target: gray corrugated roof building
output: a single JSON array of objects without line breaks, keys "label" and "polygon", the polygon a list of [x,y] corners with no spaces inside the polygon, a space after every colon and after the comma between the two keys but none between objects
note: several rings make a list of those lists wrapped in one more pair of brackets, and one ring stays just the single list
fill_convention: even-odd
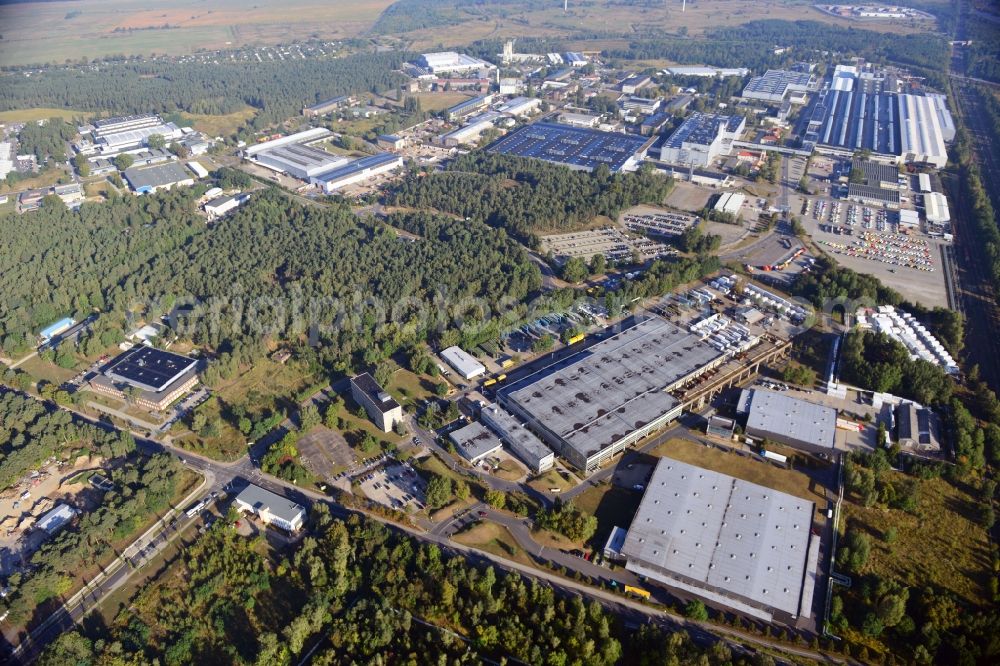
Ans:
[{"label": "gray corrugated roof building", "polygon": [[690,377],[725,359],[725,354],[701,339],[699,334],[689,332],[663,319],[653,318],[644,321],[516,384],[501,394],[501,402],[515,414],[522,417],[568,460],[580,469],[593,469],[646,433],[679,416],[682,405],[670,392]]},{"label": "gray corrugated roof building", "polygon": [[449,437],[455,445],[460,455],[474,465],[487,456],[493,453],[502,447],[501,441],[491,432],[479,422],[473,422],[463,427],[450,433]]},{"label": "gray corrugated roof building", "polygon": [[795,621],[799,616],[810,616],[817,565],[819,538],[810,535],[814,503],[792,495],[669,458],[662,458],[656,466],[620,552],[627,559],[626,568],[640,575],[765,620]]},{"label": "gray corrugated roof building", "polygon": [[190,184],[194,182],[194,176],[175,161],[170,161],[150,166],[140,167],[134,166],[125,170],[124,175],[130,186],[138,193],[144,193],[172,187],[179,184]]},{"label": "gray corrugated roof building", "polygon": [[266,523],[275,524],[289,531],[295,531],[302,526],[305,516],[305,508],[292,501],[258,486],[250,484],[235,499],[236,506],[241,509],[257,515]]},{"label": "gray corrugated roof building", "polygon": [[739,412],[747,414],[746,434],[753,437],[765,438],[792,447],[816,453],[830,453],[835,445],[837,411],[833,408],[809,402],[780,393],[758,389],[744,389],[739,400]]}]

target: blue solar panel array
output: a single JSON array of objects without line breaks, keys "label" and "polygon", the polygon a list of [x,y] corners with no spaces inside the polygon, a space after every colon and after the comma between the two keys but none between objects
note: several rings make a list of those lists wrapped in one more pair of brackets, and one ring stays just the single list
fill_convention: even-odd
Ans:
[{"label": "blue solar panel array", "polygon": [[629,159],[635,155],[647,141],[646,137],[630,134],[606,132],[585,128],[580,128],[554,123],[541,122],[519,128],[495,142],[487,149],[491,152],[534,158],[566,165],[578,169],[592,170],[605,163],[612,171],[620,171]]}]

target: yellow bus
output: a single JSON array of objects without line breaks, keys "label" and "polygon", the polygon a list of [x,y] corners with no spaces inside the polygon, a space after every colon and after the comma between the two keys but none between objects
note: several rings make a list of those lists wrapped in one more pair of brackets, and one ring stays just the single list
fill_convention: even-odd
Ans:
[{"label": "yellow bus", "polygon": [[487,379],[483,384],[484,387],[490,386],[496,383],[498,379],[492,378],[491,379]]},{"label": "yellow bus", "polygon": [[585,334],[580,334],[573,336],[568,339],[568,344],[571,345],[581,341],[585,338]]},{"label": "yellow bus", "polygon": [[646,600],[650,600],[650,593],[644,589],[626,585],[624,588],[625,593],[634,595],[642,598]]}]

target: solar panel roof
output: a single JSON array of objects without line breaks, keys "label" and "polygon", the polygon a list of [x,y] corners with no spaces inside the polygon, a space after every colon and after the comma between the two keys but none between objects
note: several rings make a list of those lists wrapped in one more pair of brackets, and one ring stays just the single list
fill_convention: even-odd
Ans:
[{"label": "solar panel roof", "polygon": [[605,163],[612,171],[620,171],[630,159],[638,153],[647,141],[646,137],[630,134],[607,132],[586,128],[546,122],[539,122],[519,128],[493,143],[487,150],[499,153],[539,159],[562,164],[579,169],[592,170]]}]

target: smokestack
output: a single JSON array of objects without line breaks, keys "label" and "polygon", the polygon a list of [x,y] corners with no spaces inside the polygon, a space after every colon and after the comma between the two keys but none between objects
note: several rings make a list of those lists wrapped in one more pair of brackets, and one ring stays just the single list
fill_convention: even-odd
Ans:
[{"label": "smokestack", "polygon": [[568,11],[568,0],[564,0],[564,13]]},{"label": "smokestack", "polygon": [[682,14],[686,9],[686,0],[682,0]]}]

